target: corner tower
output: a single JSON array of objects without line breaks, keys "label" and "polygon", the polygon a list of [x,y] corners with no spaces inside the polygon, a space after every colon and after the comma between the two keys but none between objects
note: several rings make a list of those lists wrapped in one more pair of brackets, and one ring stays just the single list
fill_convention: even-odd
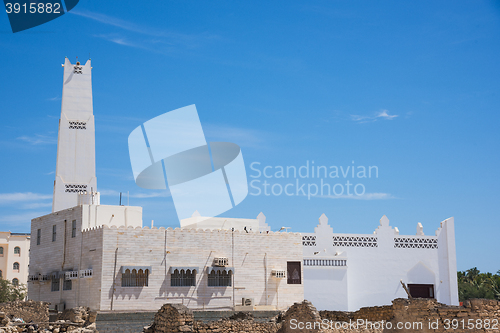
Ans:
[{"label": "corner tower", "polygon": [[56,175],[54,183],[53,202],[52,211],[54,212],[80,205],[82,198],[87,198],[90,203],[98,204],[98,196],[95,192],[97,186],[95,168],[95,132],[93,111],[92,88],[91,72],[92,68],[90,59],[83,65],[78,62],[74,65],[65,57],[64,70],[61,114],[59,125],[57,155]]}]

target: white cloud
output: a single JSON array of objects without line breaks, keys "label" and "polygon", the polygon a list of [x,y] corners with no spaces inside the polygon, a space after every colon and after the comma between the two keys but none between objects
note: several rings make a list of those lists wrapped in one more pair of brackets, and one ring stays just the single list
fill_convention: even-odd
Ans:
[{"label": "white cloud", "polygon": [[57,138],[51,137],[49,136],[36,134],[35,136],[22,136],[17,138],[17,140],[23,141],[33,145],[55,144],[57,144]]},{"label": "white cloud", "polygon": [[237,144],[242,147],[246,147],[261,148],[267,137],[267,134],[261,131],[236,127],[221,125],[208,124],[204,124],[204,131],[207,141],[211,142],[218,141],[227,142],[231,142]]},{"label": "white cloud", "polygon": [[99,13],[83,10],[73,10],[69,13],[83,17],[136,34],[136,38],[133,42],[130,37],[126,38],[115,33],[94,35],[94,37],[102,38],[116,44],[131,47],[144,49],[153,52],[165,54],[170,53],[176,45],[186,48],[195,48],[208,41],[222,39],[218,36],[204,32],[196,34],[186,34],[144,26],[115,17]]},{"label": "white cloud", "polygon": [[388,110],[385,110],[385,109],[378,112],[371,116],[353,115],[351,115],[351,120],[360,123],[374,122],[380,119],[391,120],[392,120],[400,115],[390,115]]},{"label": "white cloud", "polygon": [[26,192],[22,193],[0,193],[0,204],[9,204],[21,202],[32,201],[45,200],[52,199],[52,195],[46,194],[40,194],[29,192]]},{"label": "white cloud", "polygon": [[23,222],[29,224],[31,220],[31,219],[49,214],[50,214],[50,211],[40,211],[36,212],[32,212],[16,214],[8,215],[4,215],[0,216],[0,222]]},{"label": "white cloud", "polygon": [[378,113],[376,117],[379,118],[381,117],[385,119],[391,120],[396,117],[398,117],[398,115],[390,115],[388,114],[388,110],[382,110],[382,111]]}]

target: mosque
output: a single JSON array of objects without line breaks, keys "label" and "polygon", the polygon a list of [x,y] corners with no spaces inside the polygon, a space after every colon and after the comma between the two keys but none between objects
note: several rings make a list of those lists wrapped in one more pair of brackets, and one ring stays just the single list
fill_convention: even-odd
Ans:
[{"label": "mosque", "polygon": [[164,303],[181,303],[192,309],[205,310],[259,310],[286,309],[294,303],[307,299],[319,309],[340,310],[356,310],[364,306],[390,304],[392,299],[407,296],[402,284],[407,285],[412,296],[434,298],[442,303],[458,305],[454,227],[453,217],[443,221],[434,236],[424,235],[423,227],[418,223],[416,235],[404,236],[383,216],[377,229],[371,234],[336,234],[329,225],[327,216],[322,215],[313,233],[272,232],[262,212],[254,219],[203,217],[197,211],[189,218],[181,220],[179,229],[143,226],[142,207],[101,205],[95,169],[95,134],[92,95],[91,62],[72,64],[66,57],[64,65],[62,104],[58,138],[56,175],[54,185],[52,213],[32,219],[31,228],[28,286],[28,299],[50,302],[52,307],[59,310],[77,306],[87,306],[97,311],[158,310]]}]

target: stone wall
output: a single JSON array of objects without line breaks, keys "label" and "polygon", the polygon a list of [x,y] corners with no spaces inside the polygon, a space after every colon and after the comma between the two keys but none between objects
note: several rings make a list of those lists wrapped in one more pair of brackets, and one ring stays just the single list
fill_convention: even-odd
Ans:
[{"label": "stone wall", "polygon": [[[392,305],[363,308],[355,312],[325,311],[318,312],[314,306],[308,301],[296,303],[285,312],[280,313],[266,322],[255,322],[252,312],[234,314],[230,317],[210,322],[203,322],[194,320],[193,312],[183,305],[173,304],[165,304],[155,316],[153,324],[144,330],[145,333],[166,333],[189,332],[205,333],[254,332],[285,333],[299,332],[304,333],[348,333],[388,333],[405,331],[410,332],[440,332],[438,333],[461,331],[474,333],[479,332],[494,332],[500,330],[500,302],[495,300],[476,299],[465,302],[464,306],[449,306],[439,303],[434,299],[395,299]],[[460,325],[464,319],[465,330],[460,327],[453,329],[454,319],[456,324]],[[474,328],[467,329],[469,319],[475,324]],[[490,324],[489,328],[484,328],[487,318]],[[480,319],[483,327],[477,327]],[[495,319],[497,324],[495,331],[494,323]],[[450,328],[445,326],[449,322]]]},{"label": "stone wall", "polygon": [[362,308],[355,312],[335,311],[326,311],[324,310],[319,312],[322,319],[327,319],[333,321],[339,321],[343,322],[356,321],[359,319],[376,322],[377,321],[390,321],[394,316],[393,310],[393,306],[375,306],[373,307],[368,307]]},{"label": "stone wall", "polygon": [[[449,306],[439,303],[433,299],[415,299],[411,300],[403,299],[397,299],[393,301],[394,318],[390,322],[392,325],[392,329],[387,329],[383,331],[388,333],[402,331],[395,326],[399,323],[410,323],[415,326],[415,330],[421,332],[448,332],[452,331],[481,332],[492,332],[500,330],[500,301],[483,299],[475,299],[464,302],[464,306]],[[489,323],[489,328],[485,328],[485,323]],[[492,327],[496,321],[496,330]],[[458,327],[452,327],[455,323]],[[420,322],[421,328],[419,326]]]}]

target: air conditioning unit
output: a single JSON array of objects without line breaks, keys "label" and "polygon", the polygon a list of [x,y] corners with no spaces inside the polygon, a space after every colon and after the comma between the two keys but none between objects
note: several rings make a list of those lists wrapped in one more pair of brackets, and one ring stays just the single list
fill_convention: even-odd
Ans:
[{"label": "air conditioning unit", "polygon": [[215,257],[214,260],[214,266],[223,267],[228,266],[228,258],[226,257]]},{"label": "air conditioning unit", "polygon": [[275,278],[282,279],[286,278],[286,270],[278,269],[273,269],[272,272],[272,276]]},{"label": "air conditioning unit", "polygon": [[253,307],[254,305],[254,299],[252,298],[242,298],[242,306]]},{"label": "air conditioning unit", "polygon": [[50,276],[48,275],[42,275],[40,272],[37,277],[37,281],[41,284],[45,284],[43,283],[50,280]]},{"label": "air conditioning unit", "polygon": [[91,269],[87,269],[85,270],[80,270],[80,278],[92,278],[93,276],[93,270]]},{"label": "air conditioning unit", "polygon": [[78,271],[66,271],[65,274],[65,280],[69,280],[78,279]]}]

